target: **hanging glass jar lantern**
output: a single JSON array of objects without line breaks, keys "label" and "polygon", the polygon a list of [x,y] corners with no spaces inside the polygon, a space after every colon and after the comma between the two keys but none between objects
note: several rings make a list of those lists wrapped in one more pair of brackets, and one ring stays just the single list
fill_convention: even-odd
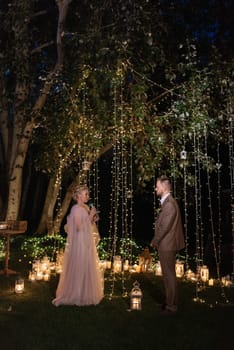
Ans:
[{"label": "hanging glass jar lantern", "polygon": [[133,310],[141,310],[142,308],[142,296],[143,296],[142,292],[140,288],[140,285],[138,281],[136,281],[133,283],[133,287],[130,294],[130,309]]},{"label": "hanging glass jar lantern", "polygon": [[91,162],[90,162],[86,160],[84,161],[83,161],[82,165],[82,169],[85,171],[89,171],[90,170]]},{"label": "hanging glass jar lantern", "polygon": [[185,149],[183,149],[180,153],[180,159],[182,160],[186,160],[187,158],[187,153]]}]

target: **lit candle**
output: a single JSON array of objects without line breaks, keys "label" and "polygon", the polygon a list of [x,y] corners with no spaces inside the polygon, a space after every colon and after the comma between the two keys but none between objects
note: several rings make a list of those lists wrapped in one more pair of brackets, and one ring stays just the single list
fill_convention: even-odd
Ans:
[{"label": "lit candle", "polygon": [[135,298],[133,297],[131,301],[131,309],[134,310],[140,310],[141,308],[141,299],[137,298]]},{"label": "lit candle", "polygon": [[111,265],[112,265],[111,261],[107,261],[106,263],[106,267],[107,269],[111,269]]},{"label": "lit candle", "polygon": [[214,281],[211,277],[211,279],[209,279],[208,284],[209,286],[213,286],[214,285]]},{"label": "lit candle", "polygon": [[50,275],[47,271],[43,276],[43,280],[45,281],[49,281],[50,277]]},{"label": "lit candle", "polygon": [[135,271],[138,273],[142,272],[141,271],[141,266],[139,265],[135,265]]},{"label": "lit candle", "polygon": [[35,273],[30,271],[29,274],[29,280],[31,281],[35,281],[36,278]]},{"label": "lit candle", "polygon": [[121,256],[115,256],[114,259],[113,269],[115,273],[120,273],[122,269],[122,263]]},{"label": "lit candle", "polygon": [[107,267],[107,261],[105,260],[101,260],[102,269],[105,270]]},{"label": "lit candle", "polygon": [[207,266],[205,265],[204,264],[201,268],[200,273],[201,280],[204,282],[207,282],[209,279],[209,270]]},{"label": "lit candle", "polygon": [[18,279],[17,281],[16,279],[15,286],[15,293],[19,294],[24,292],[24,280],[22,279]]},{"label": "lit candle", "polygon": [[183,277],[184,273],[184,264],[182,262],[178,261],[176,263],[176,277],[180,278]]},{"label": "lit candle", "polygon": [[36,273],[36,280],[42,280],[43,279],[43,275],[42,271],[38,270]]},{"label": "lit candle", "polygon": [[123,267],[124,272],[125,271],[128,271],[129,269],[129,261],[127,260],[125,260]]},{"label": "lit candle", "polygon": [[155,275],[157,276],[161,276],[162,274],[161,265],[159,261],[158,261],[155,266]]}]

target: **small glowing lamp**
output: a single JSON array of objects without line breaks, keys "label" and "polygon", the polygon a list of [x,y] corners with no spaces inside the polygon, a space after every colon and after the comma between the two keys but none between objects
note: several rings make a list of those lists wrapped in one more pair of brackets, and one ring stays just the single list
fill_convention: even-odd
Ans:
[{"label": "small glowing lamp", "polygon": [[91,162],[90,162],[86,160],[82,163],[82,169],[85,171],[89,171],[90,170]]},{"label": "small glowing lamp", "polygon": [[207,266],[206,265],[202,265],[204,266],[201,266],[200,273],[201,280],[204,282],[207,282],[209,279],[209,270]]},{"label": "small glowing lamp", "polygon": [[162,271],[160,261],[158,261],[155,266],[155,275],[158,276],[162,276]]},{"label": "small glowing lamp", "polygon": [[115,274],[116,273],[120,273],[122,270],[122,263],[121,256],[114,256],[113,269]]},{"label": "small glowing lamp", "polygon": [[184,273],[184,266],[183,262],[179,261],[177,261],[176,264],[176,277],[181,278],[183,277]]},{"label": "small glowing lamp", "polygon": [[180,159],[182,160],[186,160],[187,158],[187,154],[186,150],[182,150],[180,153]]},{"label": "small glowing lamp", "polygon": [[24,292],[24,280],[22,279],[17,279],[15,282],[15,292],[16,294],[20,294]]},{"label": "small glowing lamp", "polygon": [[133,310],[141,310],[142,308],[142,296],[143,296],[142,292],[140,288],[140,285],[138,281],[136,281],[133,283],[133,287],[130,294],[130,309]]}]

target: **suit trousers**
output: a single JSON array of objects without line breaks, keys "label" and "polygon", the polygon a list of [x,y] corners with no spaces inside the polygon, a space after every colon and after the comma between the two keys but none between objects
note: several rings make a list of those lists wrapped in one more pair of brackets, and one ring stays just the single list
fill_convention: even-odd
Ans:
[{"label": "suit trousers", "polygon": [[165,308],[170,311],[174,312],[177,311],[177,281],[175,269],[176,257],[176,252],[174,251],[160,251],[160,248],[159,251],[159,258],[161,266],[162,271],[162,275],[165,291]]}]

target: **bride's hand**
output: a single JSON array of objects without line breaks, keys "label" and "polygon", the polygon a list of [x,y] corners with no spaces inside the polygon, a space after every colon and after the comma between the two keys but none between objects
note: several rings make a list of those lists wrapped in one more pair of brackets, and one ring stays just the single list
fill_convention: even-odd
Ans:
[{"label": "bride's hand", "polygon": [[95,222],[98,220],[96,218],[98,215],[97,211],[95,207],[92,207],[90,210],[90,218],[91,222]]}]

